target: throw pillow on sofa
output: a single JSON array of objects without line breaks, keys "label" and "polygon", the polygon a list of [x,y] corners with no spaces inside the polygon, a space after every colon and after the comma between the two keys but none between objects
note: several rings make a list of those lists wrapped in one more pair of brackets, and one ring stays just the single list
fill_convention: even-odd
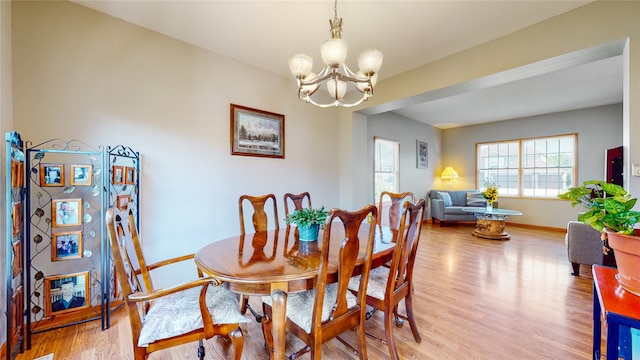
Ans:
[{"label": "throw pillow on sofa", "polygon": [[486,206],[486,201],[482,194],[478,192],[467,192],[466,197],[466,205],[469,206],[480,206],[478,207]]},{"label": "throw pillow on sofa", "polygon": [[444,202],[444,206],[447,207],[453,206],[452,200],[448,192],[440,192],[439,193],[442,198]]}]

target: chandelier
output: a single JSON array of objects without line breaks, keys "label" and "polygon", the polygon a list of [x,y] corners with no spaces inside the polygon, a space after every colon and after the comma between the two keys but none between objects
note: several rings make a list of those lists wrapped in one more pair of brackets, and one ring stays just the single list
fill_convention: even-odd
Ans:
[{"label": "chandelier", "polygon": [[[288,59],[291,72],[297,79],[299,99],[323,108],[334,106],[352,107],[360,104],[373,95],[373,90],[378,77],[378,72],[382,64],[383,56],[382,52],[376,49],[366,49],[360,55],[358,61],[359,71],[355,73],[349,69],[345,63],[347,52],[347,45],[345,40],[341,39],[342,27],[342,18],[337,17],[337,0],[334,1],[334,19],[329,21],[331,28],[331,39],[324,42],[321,46],[321,55],[325,65],[319,74],[312,72],[313,60],[308,54],[295,54]],[[324,96],[324,101],[319,94],[311,98],[324,83],[329,96]],[[353,87],[355,96],[347,95],[347,88],[350,83]]]}]

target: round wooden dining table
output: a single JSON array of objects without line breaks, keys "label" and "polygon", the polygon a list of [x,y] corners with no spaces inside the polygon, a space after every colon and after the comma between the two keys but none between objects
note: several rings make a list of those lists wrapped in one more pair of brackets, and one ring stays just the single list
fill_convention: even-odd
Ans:
[{"label": "round wooden dining table", "polygon": [[[311,289],[319,268],[320,256],[319,241],[299,241],[297,227],[288,226],[282,229],[235,236],[210,243],[195,253],[195,264],[206,274],[222,281],[225,287],[238,294],[259,296],[270,295],[272,299],[272,327],[274,346],[274,352],[270,355],[272,359],[284,359],[286,328],[286,302],[288,294]],[[392,230],[388,227],[376,226],[376,230],[372,268],[383,264],[392,259],[394,246]],[[332,228],[329,260],[337,261],[340,244],[344,236],[344,230],[340,225]],[[361,241],[360,254],[364,257],[369,228],[362,225],[359,235]],[[337,271],[337,266],[330,266],[330,270]],[[320,239],[324,235],[321,230]]]}]

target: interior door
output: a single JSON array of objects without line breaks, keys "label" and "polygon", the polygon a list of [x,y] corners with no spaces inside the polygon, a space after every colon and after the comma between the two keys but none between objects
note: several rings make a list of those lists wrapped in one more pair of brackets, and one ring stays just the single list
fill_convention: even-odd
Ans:
[{"label": "interior door", "polygon": [[623,146],[614,148],[606,150],[606,181],[612,183],[623,186]]}]

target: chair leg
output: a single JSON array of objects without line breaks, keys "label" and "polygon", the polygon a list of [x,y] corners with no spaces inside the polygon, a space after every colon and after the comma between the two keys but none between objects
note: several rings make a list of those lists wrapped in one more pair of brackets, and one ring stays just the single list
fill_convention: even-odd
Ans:
[{"label": "chair leg", "polygon": [[407,316],[411,329],[413,335],[416,342],[421,343],[421,337],[418,330],[417,324],[415,320],[412,302],[412,291],[409,291],[405,299],[405,305]]},{"label": "chair leg", "polygon": [[572,262],[572,268],[573,270],[572,275],[575,276],[579,276],[580,268],[580,264],[578,263]]},{"label": "chair leg", "polygon": [[384,317],[385,337],[391,359],[394,360],[398,360],[399,358],[396,348],[394,339],[393,328],[393,320],[395,317],[392,311],[384,311]]},{"label": "chair leg", "polygon": [[234,347],[234,360],[241,360],[242,356],[244,341],[244,339],[242,331],[240,327],[238,327],[231,332],[229,336],[232,343]]},{"label": "chair leg", "polygon": [[198,355],[198,359],[203,360],[204,360],[205,354],[205,349],[203,345],[203,340],[199,340]]},{"label": "chair leg", "polygon": [[358,354],[357,354],[360,360],[364,360],[368,359],[368,356],[366,348],[366,339],[365,326],[364,322],[362,322],[356,326],[355,329],[357,345],[358,350]]},{"label": "chair leg", "polygon": [[273,352],[274,345],[273,340],[271,326],[272,316],[271,307],[263,302],[263,311],[264,315],[261,322],[262,326],[263,334],[265,342],[265,347],[270,355],[270,357]]}]

